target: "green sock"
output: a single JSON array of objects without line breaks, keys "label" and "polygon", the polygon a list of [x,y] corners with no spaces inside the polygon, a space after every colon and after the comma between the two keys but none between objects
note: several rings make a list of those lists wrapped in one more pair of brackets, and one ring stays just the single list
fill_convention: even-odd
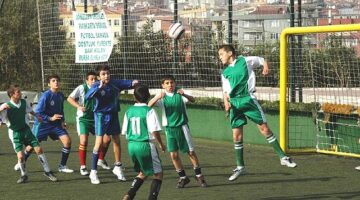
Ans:
[{"label": "green sock", "polygon": [[243,151],[243,143],[239,141],[235,141],[237,142],[234,142],[234,146],[236,159],[237,166],[244,166]]},{"label": "green sock", "polygon": [[275,152],[280,158],[282,158],[286,156],[282,149],[281,148],[277,139],[276,136],[272,135],[266,138],[268,142],[268,143],[272,145]]}]

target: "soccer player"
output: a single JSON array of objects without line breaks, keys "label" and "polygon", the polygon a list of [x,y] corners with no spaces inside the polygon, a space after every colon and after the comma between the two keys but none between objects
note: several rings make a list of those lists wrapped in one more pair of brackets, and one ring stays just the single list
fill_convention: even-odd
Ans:
[{"label": "soccer player", "polygon": [[148,107],[147,103],[150,97],[150,94],[147,86],[143,85],[136,85],[134,91],[134,95],[136,103],[126,111],[124,118],[122,130],[122,134],[125,135],[128,141],[128,151],[130,158],[134,164],[134,169],[138,174],[133,181],[132,186],[122,200],[131,200],[135,198],[136,193],[143,183],[147,176],[153,175],[153,178],[149,193],[148,200],[156,200],[160,190],[162,182],[162,176],[163,176],[161,163],[154,140],[158,142],[160,148],[164,153],[165,147],[160,136],[161,127],[155,110]]},{"label": "soccer player", "polygon": [[173,164],[179,176],[179,178],[176,188],[183,188],[191,181],[186,175],[182,162],[180,158],[179,151],[187,153],[193,166],[195,173],[195,177],[201,187],[207,187],[204,177],[201,172],[201,169],[198,158],[195,152],[188,124],[188,120],[185,103],[189,102],[195,102],[195,98],[190,95],[185,93],[184,90],[176,87],[175,78],[171,75],[166,75],[161,79],[162,87],[166,92],[161,92],[149,101],[148,105],[151,107],[155,105],[159,106],[162,110],[162,124],[165,128],[167,144],[167,149],[170,153]]},{"label": "soccer player", "polygon": [[66,125],[64,115],[64,101],[65,99],[63,93],[60,92],[60,77],[55,74],[48,76],[47,81],[50,89],[44,92],[41,96],[35,109],[35,113],[42,118],[42,122],[37,119],[36,118],[33,127],[33,132],[39,141],[46,141],[48,137],[54,140],[60,140],[63,146],[62,149],[62,154],[60,162],[58,169],[59,172],[68,173],[73,173],[73,170],[67,167],[66,164],[70,153],[71,145],[71,139],[66,129]]},{"label": "soccer player", "polygon": [[257,124],[261,133],[273,147],[277,155],[279,156],[281,165],[284,165],[292,168],[297,166],[282,150],[275,135],[273,134],[268,125],[263,111],[254,94],[255,90],[255,74],[253,69],[262,65],[263,67],[262,75],[267,75],[269,71],[268,65],[264,58],[258,57],[244,57],[242,56],[236,57],[235,49],[230,45],[221,45],[218,50],[218,54],[221,61],[225,68],[222,75],[223,90],[225,111],[230,114],[230,119],[233,135],[233,139],[236,157],[237,168],[233,170],[233,174],[229,177],[229,181],[233,181],[245,172],[245,168],[243,156],[243,126],[247,124],[247,118],[248,118]]},{"label": "soccer player", "polygon": [[92,184],[99,184],[100,181],[97,175],[97,164],[99,156],[98,152],[103,142],[103,138],[105,134],[111,135],[113,143],[114,152],[115,160],[114,167],[112,171],[117,177],[121,181],[127,181],[123,173],[121,159],[121,150],[119,137],[120,131],[120,125],[118,115],[119,106],[119,101],[118,99],[120,91],[126,89],[130,89],[139,82],[136,80],[110,80],[110,70],[109,66],[103,64],[98,66],[96,70],[98,77],[99,81],[95,82],[86,94],[85,97],[86,100],[95,99],[94,111],[95,125],[95,133],[96,137],[92,157],[91,167],[91,171],[89,177]]},{"label": "soccer player", "polygon": [[19,169],[21,173],[21,177],[18,179],[17,183],[25,183],[28,179],[24,156],[23,151],[24,146],[31,146],[34,150],[38,156],[38,158],[45,172],[44,175],[52,181],[57,181],[57,179],[54,175],[50,169],[48,162],[38,141],[32,133],[28,123],[27,117],[27,113],[30,113],[35,116],[35,114],[32,109],[30,105],[25,100],[21,98],[21,91],[19,85],[11,85],[8,90],[7,93],[10,98],[10,101],[5,103],[0,106],[0,113],[2,121],[8,126],[9,132],[9,136],[11,140],[18,159],[18,163]]},{"label": "soccer player", "polygon": [[[77,109],[77,115],[76,120],[77,130],[80,140],[79,148],[80,172],[81,175],[85,176],[90,175],[86,167],[86,154],[88,142],[89,133],[95,134],[94,115],[93,111],[94,107],[94,99],[89,100],[85,100],[85,95],[86,93],[94,83],[96,80],[96,73],[92,71],[86,74],[86,79],[85,83],[80,85],[74,89],[67,99],[68,102]],[[98,154],[103,156],[101,157],[102,163],[107,162],[104,159],[104,153]],[[106,164],[106,167],[110,168]]]}]

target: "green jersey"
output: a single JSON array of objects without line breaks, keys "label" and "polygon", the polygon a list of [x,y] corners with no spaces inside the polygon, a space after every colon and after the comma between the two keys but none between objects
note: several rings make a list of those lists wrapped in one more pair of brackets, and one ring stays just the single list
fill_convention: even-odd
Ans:
[{"label": "green jersey", "polygon": [[17,105],[10,101],[6,103],[10,108],[6,110],[5,109],[6,113],[4,113],[6,119],[5,121],[10,129],[14,131],[18,131],[27,127],[28,127],[26,119],[26,113],[30,112],[32,111],[31,107],[29,107],[24,99],[21,99],[19,103]]},{"label": "green jersey", "polygon": [[188,123],[188,119],[186,111],[186,106],[185,104],[186,100],[181,96],[183,95],[178,94],[176,90],[175,89],[174,93],[166,93],[163,98],[157,102],[157,105],[162,109],[163,113],[163,126],[170,127],[179,127]]},{"label": "green jersey", "polygon": [[122,130],[122,134],[126,135],[127,140],[132,141],[143,142],[150,141],[154,139],[152,133],[156,131],[160,131],[161,129],[158,118],[155,111],[147,106],[146,104],[137,103],[133,106],[129,107],[125,114],[124,119]]},{"label": "green jersey", "polygon": [[241,56],[236,59],[234,66],[227,66],[223,72],[223,74],[224,78],[228,79],[230,84],[231,90],[229,94],[229,98],[249,96],[248,81],[249,77],[247,65],[246,61],[244,57]]},{"label": "green jersey", "polygon": [[87,121],[94,120],[94,116],[93,109],[94,111],[95,100],[93,99],[85,99],[85,95],[89,89],[88,85],[85,83],[83,84],[78,86],[69,96],[74,99],[78,99],[78,104],[84,107],[85,107],[86,111],[84,112],[80,111],[82,110],[77,110],[77,117],[78,117],[80,121]]}]

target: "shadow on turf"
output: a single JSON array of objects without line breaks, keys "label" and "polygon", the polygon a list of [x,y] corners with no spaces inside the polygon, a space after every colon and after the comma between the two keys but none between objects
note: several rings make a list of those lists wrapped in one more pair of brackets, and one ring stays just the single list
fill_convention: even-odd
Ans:
[{"label": "shadow on turf", "polygon": [[295,200],[320,199],[328,199],[332,198],[345,199],[359,199],[360,197],[360,191],[356,191],[354,192],[347,192],[329,193],[311,194],[307,195],[291,196],[270,197],[266,198],[262,198],[260,199],[267,200],[286,200],[291,199]]}]

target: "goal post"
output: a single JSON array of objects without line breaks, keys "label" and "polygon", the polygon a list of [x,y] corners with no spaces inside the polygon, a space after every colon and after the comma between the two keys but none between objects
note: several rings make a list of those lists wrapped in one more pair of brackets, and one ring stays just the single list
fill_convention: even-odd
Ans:
[{"label": "goal post", "polygon": [[[289,130],[294,128],[289,126],[289,85],[288,81],[289,75],[289,59],[292,55],[289,55],[289,41],[290,36],[299,36],[311,38],[316,38],[318,43],[322,42],[327,43],[322,36],[320,42],[314,35],[324,34],[328,36],[332,34],[341,33],[338,41],[343,41],[344,35],[354,35],[358,46],[360,42],[360,24],[351,24],[347,25],[335,25],[323,26],[301,27],[287,28],[282,31],[280,42],[280,119],[279,129],[280,145],[285,152],[315,152],[345,156],[360,157],[360,152],[358,143],[360,136],[360,100],[359,102],[360,85],[359,81],[360,77],[360,66],[359,62],[360,52],[352,63],[355,67],[351,71],[341,72],[335,71],[334,74],[354,74],[350,84],[336,84],[335,81],[331,83],[327,82],[319,83],[316,76],[322,77],[313,71],[311,71],[312,77],[309,77],[314,84],[309,90],[313,93],[311,101],[314,105],[315,115],[314,120],[316,125],[313,126],[313,133],[316,134],[313,146],[290,145],[290,141],[293,137],[302,138],[292,134]],[[338,135],[343,130],[332,130],[332,127],[337,127],[339,126],[349,127],[344,138],[335,138],[331,137],[324,139],[324,131],[327,135],[331,130]],[[311,54],[310,50],[306,49],[309,55],[305,64],[301,62],[300,64],[309,65],[312,70],[316,67],[320,68],[325,65],[318,65],[312,64]],[[341,54],[341,50],[337,50],[340,55],[331,55],[329,56],[338,57],[341,61],[343,55],[345,60],[338,63],[347,65],[346,55]],[[332,110],[347,109],[349,111],[325,111],[326,105],[332,105]],[[317,49],[311,52],[317,52],[322,48],[319,44],[306,46]],[[335,143],[324,144],[324,140],[335,140],[343,142],[341,144]],[[321,100],[320,94],[322,90],[326,96],[325,100]],[[329,120],[329,118],[345,118],[340,123],[339,120]],[[349,97],[345,96],[353,91]],[[340,47],[345,42],[340,42]],[[326,104],[327,100],[331,103]],[[296,59],[304,59],[303,57]],[[338,70],[342,70],[340,66]],[[354,100],[347,101],[352,98]],[[343,77],[350,77],[344,75]],[[346,142],[352,144],[345,144]],[[308,43],[311,43],[309,39]]]}]

